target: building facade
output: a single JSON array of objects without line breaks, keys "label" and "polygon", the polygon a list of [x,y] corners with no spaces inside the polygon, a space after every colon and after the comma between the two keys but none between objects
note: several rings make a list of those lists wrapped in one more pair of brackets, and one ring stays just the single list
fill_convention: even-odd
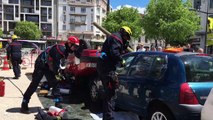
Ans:
[{"label": "building facade", "polygon": [[213,0],[193,0],[193,5],[194,9],[196,9],[201,19],[201,30],[196,32],[196,36],[191,39],[193,39],[193,43],[195,46],[199,46],[205,49],[207,53],[211,53],[213,52],[210,47],[207,43],[208,43],[208,40],[213,40],[213,37],[212,39],[208,37],[207,32],[208,34],[208,17],[212,17],[213,19]]},{"label": "building facade", "polygon": [[101,41],[105,40],[106,35],[104,34],[91,23],[95,22],[99,24],[100,25],[101,25],[103,20],[106,15],[107,11],[107,0],[58,0],[57,7],[58,5],[57,16],[58,22],[57,27],[58,31],[57,35],[59,39],[63,39],[61,40],[67,39],[67,36],[72,35],[78,36],[78,37],[82,39],[89,40],[97,42],[101,42]]},{"label": "building facade", "polygon": [[15,26],[18,21],[31,21],[36,23],[42,31],[44,37],[55,36],[56,36],[56,30],[53,19],[54,17],[54,1],[52,0],[0,0],[0,26],[3,30],[5,34],[9,34],[7,33],[14,31]]}]

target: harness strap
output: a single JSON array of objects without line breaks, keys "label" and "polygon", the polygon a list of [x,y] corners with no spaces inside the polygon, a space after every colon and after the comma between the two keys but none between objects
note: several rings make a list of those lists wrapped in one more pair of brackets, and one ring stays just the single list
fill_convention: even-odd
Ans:
[{"label": "harness strap", "polygon": [[[59,45],[56,45],[56,48],[60,55],[61,54],[63,56],[65,56],[61,51],[59,48]],[[62,45],[61,44],[61,46],[62,46]]]},{"label": "harness strap", "polygon": [[60,51],[59,46],[64,46],[62,45],[59,44],[55,45],[47,49],[47,53],[49,53],[50,49],[55,46],[56,46],[56,48],[60,55],[61,54],[63,56],[65,56],[61,50]]},{"label": "harness strap", "polygon": [[119,38],[113,34],[111,36],[123,44],[123,41]]},{"label": "harness strap", "polygon": [[21,46],[21,44],[10,44],[10,46]]},{"label": "harness strap", "polygon": [[[47,62],[49,59],[51,62],[52,58],[53,57],[49,56],[49,51],[50,51],[52,47],[56,46],[56,48],[60,55],[62,55],[64,57],[65,56],[61,50],[59,49],[59,45],[57,44],[58,45],[54,45],[46,49],[43,57],[42,57],[45,62]],[[62,44],[61,46],[63,46]]]}]

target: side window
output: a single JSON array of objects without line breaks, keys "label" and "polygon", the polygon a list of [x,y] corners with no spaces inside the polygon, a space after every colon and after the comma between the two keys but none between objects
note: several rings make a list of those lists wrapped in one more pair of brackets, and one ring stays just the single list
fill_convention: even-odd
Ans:
[{"label": "side window", "polygon": [[152,63],[154,59],[154,57],[150,55],[143,55],[139,57],[136,61],[130,68],[130,76],[139,76],[145,78],[149,77],[150,74],[149,73]]},{"label": "side window", "polygon": [[163,56],[156,56],[153,62],[150,72],[150,77],[156,80],[157,80],[161,79],[164,75],[167,68],[167,57]]},{"label": "side window", "polygon": [[128,68],[130,65],[132,61],[135,57],[136,56],[126,56],[122,58],[124,59],[126,63],[125,62],[125,67],[117,68],[116,72],[121,75],[126,75],[128,70]]},{"label": "side window", "polygon": [[185,66],[186,76],[187,83],[188,82],[200,82],[213,81],[212,79],[213,77],[213,58],[208,56],[202,56],[196,55],[198,56],[194,55],[195,56],[190,55],[192,56],[183,56],[182,59]]}]

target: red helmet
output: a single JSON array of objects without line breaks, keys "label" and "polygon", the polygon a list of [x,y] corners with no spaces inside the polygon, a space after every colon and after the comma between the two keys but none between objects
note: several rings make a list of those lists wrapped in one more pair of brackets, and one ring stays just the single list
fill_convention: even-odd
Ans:
[{"label": "red helmet", "polygon": [[78,37],[74,36],[70,36],[69,38],[68,36],[68,41],[66,42],[74,43],[72,44],[79,45],[79,41]]}]

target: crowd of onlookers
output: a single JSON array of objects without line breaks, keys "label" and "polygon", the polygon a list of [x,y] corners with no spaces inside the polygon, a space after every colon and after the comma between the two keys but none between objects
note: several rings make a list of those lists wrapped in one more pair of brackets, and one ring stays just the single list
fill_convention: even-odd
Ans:
[{"label": "crowd of onlookers", "polygon": [[[136,47],[136,51],[163,51],[165,49],[173,47],[168,44],[164,49],[162,46],[158,46],[156,47],[152,45],[151,47],[144,46],[144,44],[142,43],[138,43],[138,46]],[[178,48],[182,47],[183,49],[183,51],[189,52],[193,52],[204,53],[204,52],[203,48],[199,47],[196,47],[192,48],[190,44],[188,44],[184,46],[174,46]]]},{"label": "crowd of onlookers", "polygon": [[[164,50],[165,49],[174,47],[169,45],[171,44],[169,44],[165,47],[159,46],[155,47],[154,45],[151,45],[151,47],[146,46],[141,42],[139,43],[138,44],[136,48],[137,53],[138,52],[141,51],[145,52],[146,51],[160,51],[160,52]],[[189,44],[184,45],[186,46],[174,46],[178,48],[182,47],[183,49],[183,51],[189,52],[193,52],[204,53],[204,52],[203,48],[199,47],[191,47],[191,45]],[[101,50],[101,46],[100,45],[96,45],[95,48],[96,49],[100,51]]]}]

